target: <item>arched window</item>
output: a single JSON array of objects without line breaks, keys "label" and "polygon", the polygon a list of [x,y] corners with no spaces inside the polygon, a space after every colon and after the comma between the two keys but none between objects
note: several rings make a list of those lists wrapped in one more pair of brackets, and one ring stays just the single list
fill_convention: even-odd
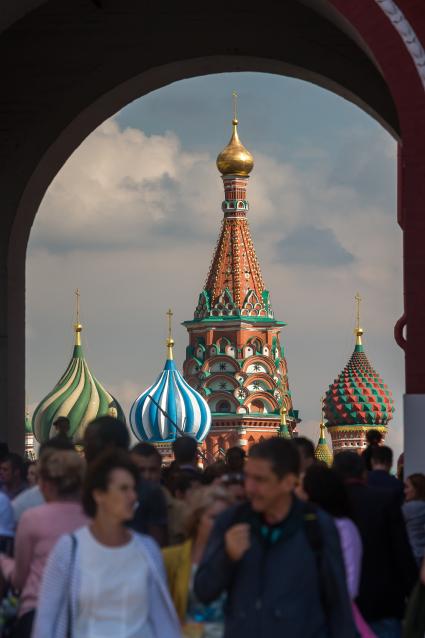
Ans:
[{"label": "arched window", "polygon": [[217,403],[216,411],[220,413],[230,413],[231,411],[231,407],[230,402],[225,400],[222,400]]},{"label": "arched window", "polygon": [[257,399],[251,402],[251,407],[250,412],[263,414],[266,410],[264,404],[261,400]]}]

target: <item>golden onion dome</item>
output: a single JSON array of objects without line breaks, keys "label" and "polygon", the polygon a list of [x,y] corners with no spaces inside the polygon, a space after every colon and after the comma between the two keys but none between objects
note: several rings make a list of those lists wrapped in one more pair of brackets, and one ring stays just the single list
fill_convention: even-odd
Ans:
[{"label": "golden onion dome", "polygon": [[228,144],[221,152],[218,156],[216,162],[219,172],[223,175],[235,175],[248,176],[252,170],[254,165],[254,160],[252,155],[243,145],[240,141],[237,129],[238,121],[236,118],[232,120],[233,130],[231,138]]}]

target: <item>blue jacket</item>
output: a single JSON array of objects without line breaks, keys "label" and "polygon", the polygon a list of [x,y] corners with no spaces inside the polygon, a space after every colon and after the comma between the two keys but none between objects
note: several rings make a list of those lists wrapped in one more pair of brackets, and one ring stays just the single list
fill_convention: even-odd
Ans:
[{"label": "blue jacket", "polygon": [[[216,598],[224,591],[228,593],[224,638],[355,638],[357,634],[353,621],[346,583],[343,560],[337,530],[330,516],[317,509],[316,513],[322,541],[320,561],[308,538],[305,523],[305,506],[295,498],[293,506],[279,533],[272,530],[276,542],[270,542],[271,535],[265,538],[260,517],[246,504],[226,511],[217,519],[204,556],[196,575],[194,584],[195,592],[201,601],[208,603]],[[232,562],[225,552],[224,534],[233,524],[247,522],[251,527],[251,547],[239,562]]]}]

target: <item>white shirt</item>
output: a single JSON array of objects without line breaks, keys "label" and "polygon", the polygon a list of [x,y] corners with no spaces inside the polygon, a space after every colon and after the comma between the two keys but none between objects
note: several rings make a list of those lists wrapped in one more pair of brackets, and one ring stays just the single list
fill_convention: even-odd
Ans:
[{"label": "white shirt", "polygon": [[78,550],[80,555],[81,579],[76,623],[73,632],[73,638],[155,638],[148,620],[149,600],[149,569],[134,537],[124,546],[111,548],[100,544],[93,536],[87,526],[77,532]]}]

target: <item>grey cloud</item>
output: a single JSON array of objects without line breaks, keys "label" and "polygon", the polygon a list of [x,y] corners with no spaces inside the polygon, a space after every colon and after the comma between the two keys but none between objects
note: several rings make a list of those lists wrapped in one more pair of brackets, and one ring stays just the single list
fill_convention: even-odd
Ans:
[{"label": "grey cloud", "polygon": [[296,229],[276,244],[276,260],[282,263],[323,267],[328,267],[348,265],[354,261],[354,256],[349,252],[338,242],[332,229],[326,228],[317,228],[313,226],[305,226]]}]

